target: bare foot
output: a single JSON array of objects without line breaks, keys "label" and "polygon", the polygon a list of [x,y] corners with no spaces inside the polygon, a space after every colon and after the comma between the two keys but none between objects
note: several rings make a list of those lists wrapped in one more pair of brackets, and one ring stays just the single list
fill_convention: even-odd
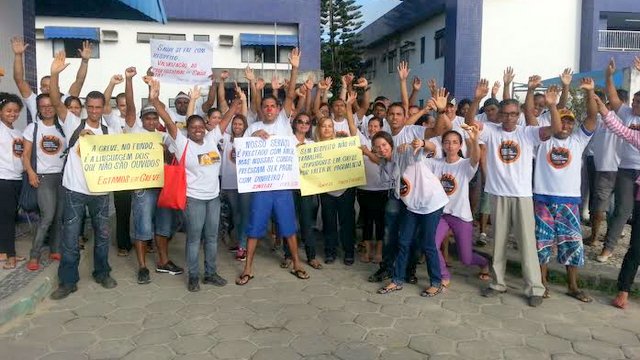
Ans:
[{"label": "bare foot", "polygon": [[627,307],[628,303],[628,292],[620,291],[617,295],[612,301],[612,305],[616,307],[621,309],[625,309]]}]

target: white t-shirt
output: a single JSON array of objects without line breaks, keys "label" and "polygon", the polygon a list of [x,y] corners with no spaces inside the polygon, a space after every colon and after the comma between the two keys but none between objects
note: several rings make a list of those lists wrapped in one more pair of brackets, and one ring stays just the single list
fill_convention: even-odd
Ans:
[{"label": "white t-shirt", "polygon": [[206,134],[201,145],[189,139],[179,131],[174,141],[176,148],[176,159],[180,160],[186,148],[185,162],[187,179],[187,196],[193,198],[201,200],[210,200],[218,197],[220,189],[218,178],[220,174],[221,162],[221,157],[217,145],[222,136],[218,127]]},{"label": "white t-shirt", "polygon": [[39,174],[52,174],[61,173],[64,165],[64,160],[61,156],[66,148],[67,144],[66,139],[60,132],[55,125],[47,126],[39,119],[36,138],[33,137],[35,124],[33,122],[28,125],[23,132],[24,139],[32,143],[32,151],[36,151],[37,167],[36,172]]},{"label": "white t-shirt", "polygon": [[486,192],[497,196],[532,197],[532,175],[533,147],[543,142],[540,138],[540,127],[527,126],[529,127],[517,126],[515,130],[510,132],[504,131],[501,124],[485,123],[480,135],[480,139],[485,142],[487,151],[487,167],[488,173],[485,188]]},{"label": "white t-shirt", "polygon": [[470,206],[469,197],[469,182],[474,176],[479,165],[471,166],[470,159],[466,159],[460,158],[456,163],[447,163],[445,159],[440,159],[429,161],[429,166],[436,177],[439,178],[442,187],[450,200],[444,209],[444,214],[450,214],[468,222],[474,221]]},{"label": "white t-shirt", "polygon": [[334,131],[336,138],[349,137],[351,136],[349,127],[348,122],[346,118],[341,121],[336,121],[334,118],[333,123],[334,127]]},{"label": "white t-shirt", "polygon": [[395,135],[392,134],[394,144],[394,148],[395,148],[403,144],[411,143],[415,139],[424,139],[425,133],[425,127],[417,125],[406,125]]},{"label": "white t-shirt", "polygon": [[225,133],[223,136],[223,145],[221,175],[221,186],[223,190],[232,189],[238,189],[237,182],[236,154],[234,141],[233,143],[230,135]]},{"label": "white t-shirt", "polygon": [[[362,121],[358,120],[356,114],[354,114],[354,118],[356,119],[356,123],[359,123],[360,131],[368,137],[368,124],[370,119],[374,117],[374,114],[366,115],[363,117]],[[382,130],[386,132],[391,133],[391,131],[390,127],[386,118],[382,118]]]},{"label": "white t-shirt", "polygon": [[244,135],[244,137],[251,137],[253,133],[259,130],[265,130],[269,135],[284,136],[293,136],[293,131],[288,117],[285,110],[282,109],[273,123],[267,124],[262,121],[258,121],[250,125]]},{"label": "white t-shirt", "polygon": [[441,185],[439,180],[433,173],[430,168],[429,162],[434,160],[427,159],[422,151],[414,155],[413,151],[409,150],[401,154],[394,150],[393,161],[396,163],[394,171],[394,177],[399,174],[400,178],[393,181],[396,185],[395,193],[405,204],[408,210],[417,214],[429,214],[445,206],[449,200]]},{"label": "white t-shirt", "polygon": [[[640,151],[635,147],[629,143],[623,142],[620,149],[620,161],[619,168],[640,170]],[[632,109],[627,104],[623,104],[616,113],[625,125],[629,128],[639,130],[640,128],[640,116],[633,115]]]},{"label": "white t-shirt", "polygon": [[0,151],[0,179],[7,180],[21,180],[23,171],[22,159],[21,159],[23,151],[23,139],[22,134],[19,130],[10,128],[0,121],[0,144],[2,144],[2,151]]},{"label": "white t-shirt", "polygon": [[538,148],[534,176],[534,194],[565,197],[575,197],[579,198],[581,195],[581,180],[582,154],[590,140],[592,133],[587,133],[583,126],[580,127],[565,139],[559,139],[553,136],[548,140],[541,143]]},{"label": "white t-shirt", "polygon": [[[487,123],[500,124],[500,122],[495,123],[488,120],[486,113],[481,113],[476,116],[476,121],[483,123]],[[521,111],[520,114],[518,118],[517,125],[522,126],[526,126],[526,120],[524,115]]]},{"label": "white t-shirt", "polygon": [[619,153],[622,146],[623,140],[617,136],[607,128],[603,122],[600,113],[597,116],[597,127],[595,131],[590,144],[593,152],[594,162],[596,171],[602,171],[617,172],[620,161]]},{"label": "white t-shirt", "polygon": [[[359,189],[372,191],[389,190],[388,186],[383,183],[380,177],[380,170],[379,165],[370,160],[368,156],[363,155],[365,171],[366,181],[366,185],[358,187]],[[359,132],[359,136],[361,144],[365,146],[370,150],[372,149],[370,140],[366,136]]]},{"label": "white t-shirt", "polygon": [[[32,122],[37,120],[37,96],[38,95],[33,92],[32,91],[30,96],[26,98],[22,98],[25,106],[24,107],[28,110],[31,115]],[[64,104],[64,102],[69,96],[68,92],[61,97],[60,101]]]},{"label": "white t-shirt", "polygon": [[[64,169],[63,180],[63,186],[69,190],[87,195],[105,195],[109,193],[93,193],[89,191],[84,174],[82,166],[82,161],[80,155],[80,140],[78,140],[68,152],[66,165]],[[76,129],[80,126],[81,120],[71,112],[67,112],[67,116],[63,124],[63,129],[69,141]],[[86,122],[84,129],[89,129],[93,132],[93,136],[104,135],[101,126],[93,128]],[[117,134],[121,133],[121,129],[108,126],[108,134]]]}]

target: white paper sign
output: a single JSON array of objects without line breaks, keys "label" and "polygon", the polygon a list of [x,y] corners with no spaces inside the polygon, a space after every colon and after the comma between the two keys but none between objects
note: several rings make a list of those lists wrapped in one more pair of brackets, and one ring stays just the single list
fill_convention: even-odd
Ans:
[{"label": "white paper sign", "polygon": [[154,76],[164,82],[189,85],[200,84],[209,84],[211,80],[208,77],[211,73],[213,58],[212,44],[207,42],[181,41],[177,41],[154,39],[150,39],[151,61],[151,65],[153,69]]},{"label": "white paper sign", "polygon": [[299,189],[299,169],[296,148],[297,142],[294,136],[272,136],[266,140],[256,137],[246,137],[234,139],[236,150],[236,161],[238,188],[239,193],[255,192],[275,190],[294,189]]}]

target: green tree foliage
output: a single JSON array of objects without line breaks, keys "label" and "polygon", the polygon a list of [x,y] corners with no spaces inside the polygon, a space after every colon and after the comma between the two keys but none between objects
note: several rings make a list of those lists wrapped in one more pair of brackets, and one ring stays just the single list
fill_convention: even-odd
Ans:
[{"label": "green tree foliage", "polygon": [[321,0],[321,34],[322,38],[321,51],[321,66],[326,76],[331,76],[333,79],[334,92],[340,85],[340,76],[349,72],[356,72],[360,66],[362,53],[357,33],[363,24],[362,15],[360,11],[361,5],[357,5],[354,0]]}]

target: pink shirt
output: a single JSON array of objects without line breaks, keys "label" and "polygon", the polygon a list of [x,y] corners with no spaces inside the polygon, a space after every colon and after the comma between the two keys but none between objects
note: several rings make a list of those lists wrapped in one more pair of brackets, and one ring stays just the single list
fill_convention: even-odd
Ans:
[{"label": "pink shirt", "polygon": [[[640,149],[640,130],[631,129],[623,124],[615,115],[614,111],[610,111],[604,119],[603,119],[606,126],[615,134],[636,148]],[[636,193],[635,200],[640,202],[640,188]],[[636,184],[640,185],[640,176],[635,180]]]}]

